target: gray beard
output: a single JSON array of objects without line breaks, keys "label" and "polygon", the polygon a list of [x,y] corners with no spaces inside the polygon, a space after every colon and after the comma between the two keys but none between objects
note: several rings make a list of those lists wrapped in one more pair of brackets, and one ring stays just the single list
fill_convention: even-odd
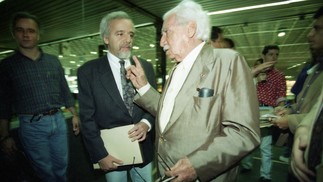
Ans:
[{"label": "gray beard", "polygon": [[130,50],[129,52],[120,52],[118,56],[120,59],[129,59],[131,55],[131,54]]}]

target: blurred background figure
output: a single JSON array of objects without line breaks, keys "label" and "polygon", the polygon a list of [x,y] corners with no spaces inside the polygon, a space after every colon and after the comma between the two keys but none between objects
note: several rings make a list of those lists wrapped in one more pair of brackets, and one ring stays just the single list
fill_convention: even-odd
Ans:
[{"label": "blurred background figure", "polygon": [[211,45],[215,48],[222,48],[222,42],[224,37],[223,36],[223,31],[220,27],[214,26],[212,26],[211,33],[210,41]]},{"label": "blurred background figure", "polygon": [[222,46],[222,48],[229,48],[234,49],[235,48],[235,44],[233,40],[229,38],[223,38],[222,43],[220,43]]}]

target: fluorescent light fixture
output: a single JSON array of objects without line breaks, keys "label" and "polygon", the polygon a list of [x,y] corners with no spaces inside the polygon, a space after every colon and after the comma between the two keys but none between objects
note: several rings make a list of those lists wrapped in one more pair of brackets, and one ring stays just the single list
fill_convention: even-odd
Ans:
[{"label": "fluorescent light fixture", "polygon": [[132,48],[136,50],[140,49],[139,48],[138,46],[133,46]]},{"label": "fluorescent light fixture", "polygon": [[63,58],[63,55],[58,55],[59,58]]},{"label": "fluorescent light fixture", "polygon": [[70,61],[71,64],[75,64],[77,62],[73,61]]},{"label": "fluorescent light fixture", "polygon": [[0,0],[0,3],[4,1],[5,0]]},{"label": "fluorescent light fixture", "polygon": [[228,13],[242,11],[246,10],[257,9],[261,8],[268,7],[276,6],[289,4],[298,2],[307,1],[305,0],[287,0],[285,1],[273,3],[264,4],[251,6],[236,8],[225,10],[210,12],[207,14],[210,15],[223,14]]},{"label": "fluorescent light fixture", "polygon": [[11,53],[15,51],[13,50],[6,50],[8,51],[4,51],[0,52],[0,55],[3,54]]},{"label": "fluorescent light fixture", "polygon": [[155,24],[152,22],[147,22],[149,23],[137,24],[139,25],[134,25],[135,28],[143,27],[153,25]]},{"label": "fluorescent light fixture", "polygon": [[278,37],[282,37],[286,35],[287,34],[283,31],[278,33]]},{"label": "fluorescent light fixture", "polygon": [[147,62],[151,62],[153,60],[149,59],[146,59]]},{"label": "fluorescent light fixture", "polygon": [[287,68],[289,71],[289,69],[293,69],[294,68],[302,65],[302,63],[297,63],[299,64],[296,64],[292,66]]},{"label": "fluorescent light fixture", "polygon": [[155,48],[155,44],[149,44],[149,46],[153,48],[154,46]]},{"label": "fluorescent light fixture", "polygon": [[92,54],[96,55],[98,53],[94,51],[91,51],[90,54]]}]

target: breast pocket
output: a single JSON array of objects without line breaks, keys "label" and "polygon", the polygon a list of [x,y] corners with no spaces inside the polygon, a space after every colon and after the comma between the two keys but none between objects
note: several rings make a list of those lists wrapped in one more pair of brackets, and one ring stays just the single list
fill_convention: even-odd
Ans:
[{"label": "breast pocket", "polygon": [[203,97],[194,97],[194,105],[191,117],[195,120],[196,120],[199,125],[203,126],[207,129],[212,129],[217,128],[221,121],[222,100],[222,97],[218,94],[211,97],[201,98]]}]

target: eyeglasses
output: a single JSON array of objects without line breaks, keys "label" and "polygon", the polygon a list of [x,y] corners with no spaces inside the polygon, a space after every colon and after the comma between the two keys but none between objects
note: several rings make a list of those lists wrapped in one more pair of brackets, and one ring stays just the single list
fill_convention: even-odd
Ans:
[{"label": "eyeglasses", "polygon": [[[159,153],[157,153],[158,157],[161,160],[158,160],[158,161],[164,169],[166,171],[171,171],[170,167],[168,166],[166,162],[161,156]],[[172,180],[176,178],[178,176],[167,176],[165,175],[163,176],[159,178],[158,178],[156,182],[167,182]],[[174,163],[172,160],[171,162],[174,164]]]}]

